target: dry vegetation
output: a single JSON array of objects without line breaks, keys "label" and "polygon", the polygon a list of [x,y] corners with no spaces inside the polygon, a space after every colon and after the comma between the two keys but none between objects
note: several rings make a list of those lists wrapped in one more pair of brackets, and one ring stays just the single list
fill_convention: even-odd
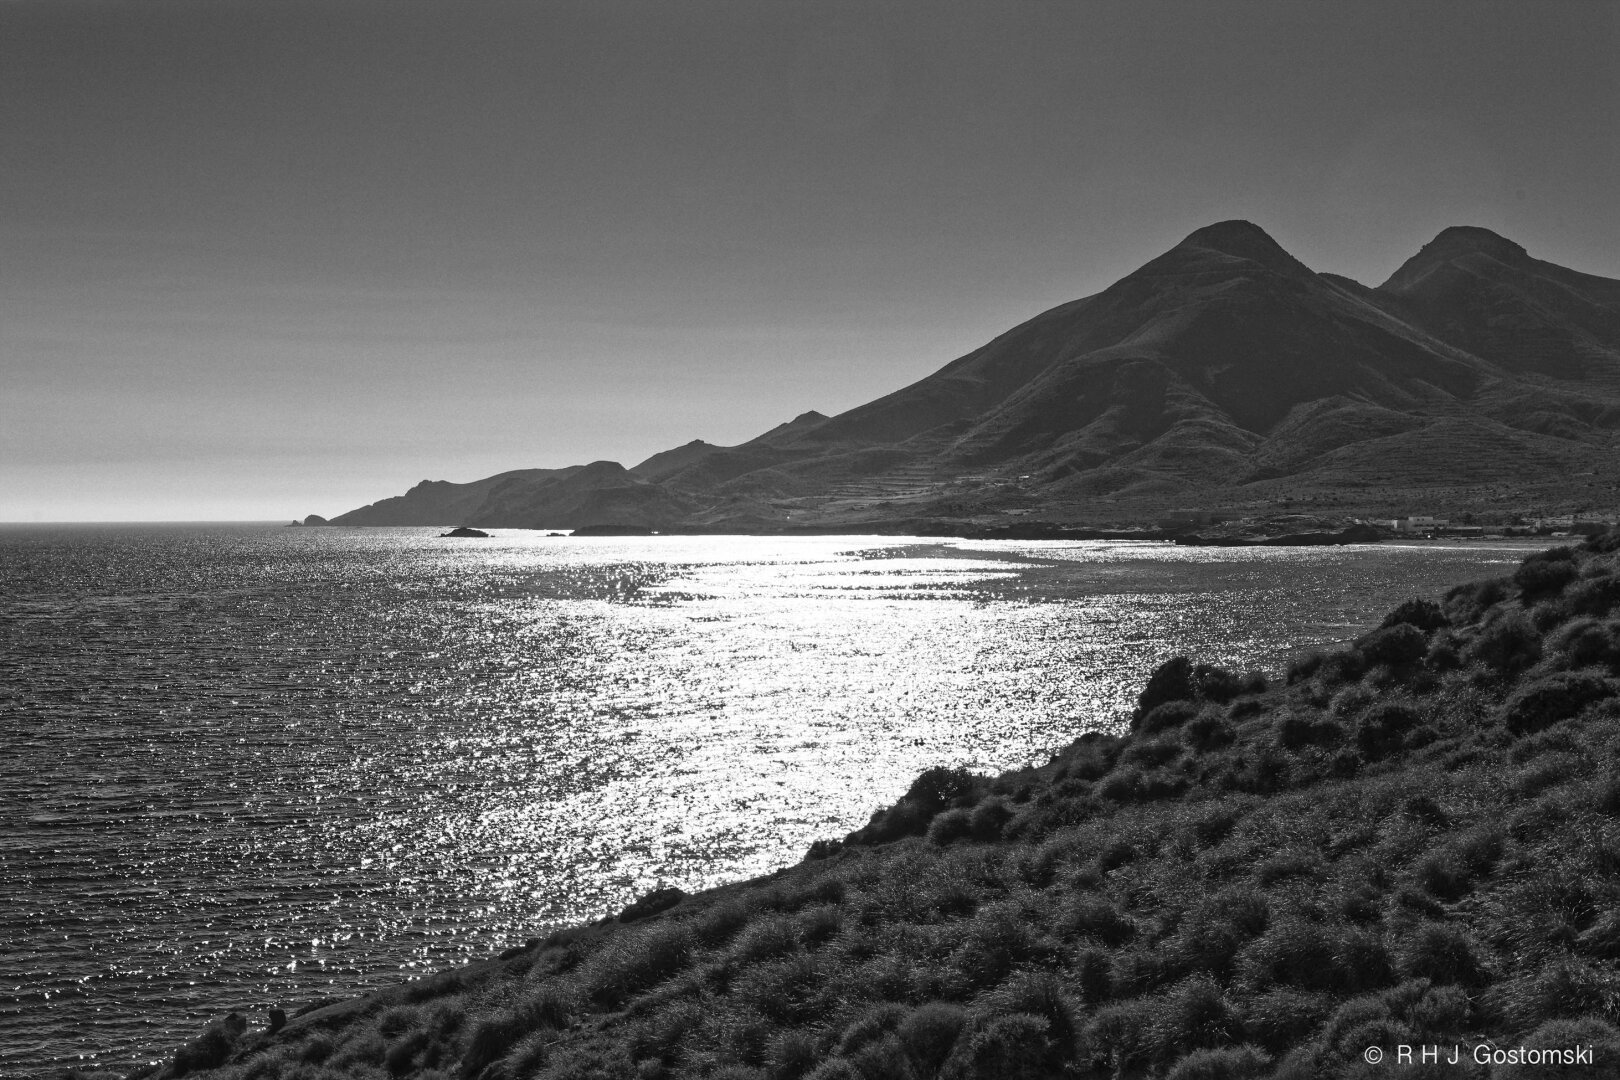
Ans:
[{"label": "dry vegetation", "polygon": [[[438,1078],[707,1077],[741,1080],[1069,1077],[1236,1078],[1404,1075],[1401,1069],[1363,1065],[1363,1048],[1427,1043],[1594,1047],[1598,1064],[1571,1075],[1620,1073],[1620,614],[1620,536],[1531,556],[1511,577],[1460,587],[1439,602],[1411,601],[1350,647],[1301,659],[1279,684],[1172,660],[1152,677],[1127,735],[1086,735],[1044,767],[990,778],[937,768],[845,841],[819,843],[804,863],[770,876],[535,941],[493,963],[297,1017],[274,1035],[219,1025],[179,1052],[160,1073],[252,1080],[414,1076]],[[1452,1078],[1486,1075],[1466,1065],[1432,1072]],[[1499,1068],[1492,1076],[1549,1075]]]}]

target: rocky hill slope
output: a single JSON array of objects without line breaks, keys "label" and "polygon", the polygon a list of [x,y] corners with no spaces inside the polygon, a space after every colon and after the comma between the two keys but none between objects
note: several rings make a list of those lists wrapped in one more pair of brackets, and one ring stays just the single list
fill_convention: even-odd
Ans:
[{"label": "rocky hill slope", "polygon": [[[1148,681],[1128,731],[1086,734],[1043,766],[991,778],[935,768],[848,838],[818,843],[799,866],[696,896],[657,892],[616,916],[528,942],[497,959],[354,1000],[312,1006],[272,1032],[232,1017],[177,1052],[154,1076],[244,1080],[367,1078],[723,1078],[727,1080],[1003,1080],[1020,1077],[1316,1080],[1323,1077],[1620,1075],[1620,535],[1532,555],[1510,577],[1458,587],[1441,599],[1409,601],[1344,649],[1301,657],[1281,680],[1171,660]],[[1398,1067],[1397,1048],[1458,1047],[1461,1064],[1427,1072]],[[1565,1073],[1498,1057],[1523,1049],[1586,1055]]]},{"label": "rocky hill slope", "polygon": [[1207,226],[1107,289],[1037,316],[912,385],[831,418],[812,412],[736,447],[694,442],[658,455],[626,472],[603,462],[577,470],[527,470],[462,485],[431,484],[334,519],[339,524],[583,525],[608,520],[661,527],[772,528],[926,518],[987,523],[1016,513],[1079,521],[1149,516],[1169,508],[1265,510],[1311,503],[1394,513],[1458,506],[1489,510],[1606,508],[1620,500],[1613,479],[1620,461],[1620,283],[1537,261],[1516,244],[1481,228],[1448,228],[1375,289],[1306,268],[1253,223],[1230,221]]}]

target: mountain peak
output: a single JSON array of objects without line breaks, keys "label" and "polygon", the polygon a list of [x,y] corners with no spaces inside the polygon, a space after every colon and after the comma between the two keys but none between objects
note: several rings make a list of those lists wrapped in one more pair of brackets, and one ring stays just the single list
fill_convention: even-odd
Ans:
[{"label": "mountain peak", "polygon": [[1444,229],[1394,273],[1380,288],[1400,290],[1411,286],[1442,265],[1481,254],[1499,263],[1516,264],[1528,261],[1530,257],[1523,247],[1486,228],[1474,226],[1452,226]]},{"label": "mountain peak", "polygon": [[1199,229],[1188,235],[1174,251],[1203,250],[1255,263],[1276,270],[1292,273],[1311,272],[1284,249],[1259,226],[1246,220],[1234,219],[1214,223]]},{"label": "mountain peak", "polygon": [[1483,253],[1503,261],[1529,258],[1528,254],[1522,246],[1486,228],[1474,226],[1451,226],[1442,230],[1423,250],[1443,251],[1452,258],[1464,254]]}]

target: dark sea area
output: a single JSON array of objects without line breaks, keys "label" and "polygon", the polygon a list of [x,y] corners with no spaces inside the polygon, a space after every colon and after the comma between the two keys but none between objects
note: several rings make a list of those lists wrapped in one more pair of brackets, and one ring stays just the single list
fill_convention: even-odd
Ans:
[{"label": "dark sea area", "polygon": [[233,1008],[262,1023],[264,1009],[355,992],[488,955],[550,927],[603,916],[660,884],[699,889],[797,862],[814,839],[847,834],[934,764],[995,771],[1039,761],[1084,731],[1120,725],[1149,671],[1175,653],[1240,669],[1279,667],[1291,653],[1358,634],[1403,600],[1511,569],[1524,546],[1477,542],[1330,548],[1189,548],[1130,542],[946,541],[889,537],[673,537],[572,539],[498,530],[493,539],[441,539],[436,529],[289,528],[258,525],[0,526],[0,1076],[54,1076],[69,1064],[121,1069],[154,1059]]}]

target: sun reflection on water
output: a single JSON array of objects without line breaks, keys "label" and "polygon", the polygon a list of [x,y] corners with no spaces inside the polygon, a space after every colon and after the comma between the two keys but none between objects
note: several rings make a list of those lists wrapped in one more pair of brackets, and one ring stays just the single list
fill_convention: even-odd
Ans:
[{"label": "sun reflection on water", "polygon": [[477,543],[437,538],[427,530],[143,531],[0,537],[0,722],[14,754],[0,782],[11,794],[0,830],[0,866],[17,885],[0,903],[0,926],[20,945],[0,961],[0,1040],[59,1056],[99,1047],[125,1063],[226,1009],[288,1004],[488,953],[557,923],[600,917],[660,883],[694,890],[796,861],[813,840],[846,834],[936,763],[994,770],[1038,760],[1085,730],[1119,723],[1148,670],[1175,651],[1240,668],[1274,663],[1299,643],[1340,639],[1401,601],[1518,558],[1505,549],[1204,549],[1121,543],[949,542],[884,537],[553,539],[515,532]]}]

